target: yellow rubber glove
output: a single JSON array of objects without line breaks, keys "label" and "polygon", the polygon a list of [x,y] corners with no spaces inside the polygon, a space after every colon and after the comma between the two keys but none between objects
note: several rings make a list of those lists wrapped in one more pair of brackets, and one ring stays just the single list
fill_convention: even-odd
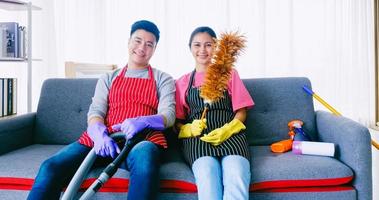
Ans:
[{"label": "yellow rubber glove", "polygon": [[182,139],[183,138],[195,137],[201,134],[202,130],[206,128],[206,120],[205,118],[202,120],[195,120],[191,123],[188,123],[182,126],[180,130],[178,138]]},{"label": "yellow rubber glove", "polygon": [[208,134],[200,138],[201,140],[209,143],[215,146],[219,145],[231,137],[232,135],[237,133],[241,131],[242,130],[246,129],[245,125],[239,120],[237,119],[233,119],[231,122],[227,123],[223,126],[212,131]]}]

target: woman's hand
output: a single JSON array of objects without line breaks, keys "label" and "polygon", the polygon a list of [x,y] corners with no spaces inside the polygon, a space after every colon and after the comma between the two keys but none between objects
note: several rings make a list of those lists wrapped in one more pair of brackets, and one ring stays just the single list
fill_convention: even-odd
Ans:
[{"label": "woman's hand", "polygon": [[207,128],[206,124],[206,120],[205,118],[201,120],[195,120],[191,123],[188,123],[180,127],[179,137],[180,139],[185,138],[195,137],[201,135],[201,133],[203,130],[203,129]]},{"label": "woman's hand", "polygon": [[227,123],[223,126],[212,131],[208,134],[200,138],[202,141],[207,142],[215,146],[219,145],[228,139],[234,134],[238,133],[242,130],[246,129],[245,125],[238,119],[236,118],[231,121],[232,122]]}]

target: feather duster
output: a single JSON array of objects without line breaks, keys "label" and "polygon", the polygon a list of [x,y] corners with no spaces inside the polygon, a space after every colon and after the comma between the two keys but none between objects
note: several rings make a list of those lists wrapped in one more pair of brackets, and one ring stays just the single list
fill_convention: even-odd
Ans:
[{"label": "feather duster", "polygon": [[[204,100],[205,104],[210,104],[217,101],[222,98],[225,90],[227,90],[229,80],[231,76],[232,69],[237,58],[243,50],[245,46],[246,41],[244,36],[237,33],[239,32],[232,32],[230,33],[222,33],[220,39],[216,41],[216,48],[214,54],[212,58],[212,62],[207,68],[206,73],[204,79],[204,84],[200,88],[200,95]],[[207,108],[207,106],[203,113],[202,118],[204,118]]]}]

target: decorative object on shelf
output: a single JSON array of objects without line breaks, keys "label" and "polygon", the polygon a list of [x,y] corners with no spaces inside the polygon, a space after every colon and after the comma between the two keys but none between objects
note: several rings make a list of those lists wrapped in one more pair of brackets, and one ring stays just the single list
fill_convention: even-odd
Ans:
[{"label": "decorative object on shelf", "polygon": [[99,64],[87,63],[83,63],[68,61],[69,62],[65,62],[65,76],[68,78],[97,78],[102,74],[113,71],[113,70],[117,69],[117,65],[109,64]]},{"label": "decorative object on shelf", "polygon": [[7,58],[25,58],[26,53],[26,47],[25,45],[26,41],[25,34],[26,30],[24,26],[20,26],[17,22],[0,22],[0,33],[1,31],[0,44],[1,51],[0,57],[4,59]]}]

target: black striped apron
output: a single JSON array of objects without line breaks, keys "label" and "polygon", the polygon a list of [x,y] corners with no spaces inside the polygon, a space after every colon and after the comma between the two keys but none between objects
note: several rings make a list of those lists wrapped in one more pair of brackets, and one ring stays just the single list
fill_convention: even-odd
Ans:
[{"label": "black striped apron", "polygon": [[[231,99],[227,91],[224,91],[224,97],[210,105],[205,118],[207,119],[207,129],[203,130],[201,135],[197,137],[182,139],[184,156],[187,162],[192,165],[195,160],[204,156],[213,156],[220,157],[228,155],[240,155],[250,160],[247,139],[244,131],[235,134],[218,146],[214,146],[209,143],[200,140],[200,137],[210,132],[215,129],[220,127],[229,122],[234,118],[235,114],[233,111]],[[193,70],[187,90],[187,95],[186,99],[190,112],[188,117],[188,121],[191,122],[195,119],[200,119],[204,108],[203,98],[200,97],[200,90],[193,86],[195,72]]]}]

